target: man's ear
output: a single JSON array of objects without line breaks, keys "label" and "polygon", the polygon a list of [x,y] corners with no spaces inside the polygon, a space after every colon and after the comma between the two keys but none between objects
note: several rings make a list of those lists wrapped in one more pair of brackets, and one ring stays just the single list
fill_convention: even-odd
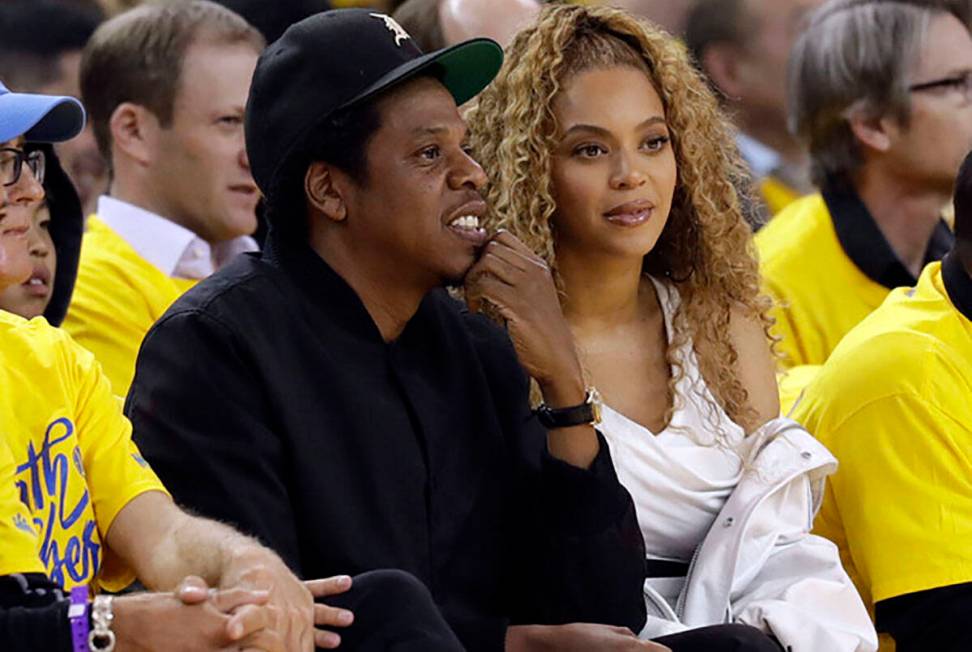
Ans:
[{"label": "man's ear", "polygon": [[344,175],[338,170],[323,162],[312,162],[305,173],[304,190],[308,204],[329,219],[335,222],[344,221],[347,217],[347,206],[345,198],[347,191]]},{"label": "man's ear", "polygon": [[161,126],[156,116],[148,109],[140,105],[129,102],[123,102],[116,107],[109,120],[109,128],[112,140],[112,148],[143,165],[147,165],[151,163],[157,150]]},{"label": "man's ear", "polygon": [[702,54],[701,64],[707,75],[718,89],[730,100],[738,100],[744,92],[745,82],[743,78],[743,64],[740,60],[740,54],[738,46],[725,42],[719,42],[708,46]]},{"label": "man's ear", "polygon": [[879,116],[863,107],[857,106],[848,110],[845,115],[852,133],[864,148],[883,153],[889,150],[894,141],[901,132],[901,127],[896,119],[886,116]]}]

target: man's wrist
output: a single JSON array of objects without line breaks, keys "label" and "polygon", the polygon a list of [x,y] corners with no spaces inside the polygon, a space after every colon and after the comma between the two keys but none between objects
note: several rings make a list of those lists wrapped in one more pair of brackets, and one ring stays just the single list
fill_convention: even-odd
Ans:
[{"label": "man's wrist", "polygon": [[253,540],[242,536],[230,543],[224,553],[224,562],[218,585],[223,588],[229,588],[235,586],[268,590],[272,588],[272,579],[273,567],[278,563],[284,563],[271,551]]},{"label": "man's wrist", "polygon": [[566,366],[563,372],[555,373],[544,379],[537,379],[542,395],[544,404],[551,408],[556,409],[578,405],[585,401],[587,390],[582,372],[579,364]]},{"label": "man's wrist", "polygon": [[147,595],[143,593],[118,596],[113,602],[114,617],[113,628],[116,638],[115,652],[139,652],[142,648],[139,644],[139,633],[142,629],[142,615],[149,605]]}]

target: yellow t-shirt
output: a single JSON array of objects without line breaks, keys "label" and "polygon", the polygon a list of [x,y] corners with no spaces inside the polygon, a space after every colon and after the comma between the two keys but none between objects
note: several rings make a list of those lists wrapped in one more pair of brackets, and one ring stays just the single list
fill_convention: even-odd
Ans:
[{"label": "yellow t-shirt", "polygon": [[755,235],[765,289],[777,304],[771,313],[776,320],[774,333],[783,338],[777,347],[783,355],[783,368],[801,365],[819,365],[826,361],[833,349],[845,334],[882,303],[889,293],[888,289],[866,276],[845,253],[838,238],[827,205],[819,193],[795,200]]},{"label": "yellow t-shirt", "polygon": [[63,326],[79,344],[93,352],[110,380],[115,394],[126,396],[133,377],[138,350],[146,333],[179,296],[194,285],[197,281],[171,278],[139,255],[129,244],[93,214],[88,220],[82,244],[78,275],[70,307]]},{"label": "yellow t-shirt", "polygon": [[758,187],[762,198],[766,206],[768,214],[772,216],[777,214],[801,196],[799,192],[777,177],[772,176],[768,176],[758,180]]},{"label": "yellow t-shirt", "polygon": [[46,569],[39,556],[40,539],[38,532],[34,527],[32,515],[18,497],[15,484],[16,464],[0,429],[0,575],[19,573],[45,573]]},{"label": "yellow t-shirt", "polygon": [[[104,536],[121,509],[141,493],[166,490],[133,444],[130,424],[93,355],[74,343],[68,335],[39,318],[29,321],[0,310],[0,436],[14,460],[14,486],[40,537],[39,558],[51,579],[68,589],[97,580],[104,589],[119,590],[131,583],[135,576],[119,563],[104,565]],[[10,519],[11,514],[4,512],[0,520]]]},{"label": "yellow t-shirt", "polygon": [[972,581],[972,337],[972,323],[953,306],[944,287],[940,262],[927,265],[915,289],[901,288],[893,291],[885,303],[846,336],[805,392],[793,415],[821,440],[839,460],[838,472],[828,478],[826,495],[815,525],[817,532],[837,543],[845,566],[867,604],[923,590]]},{"label": "yellow t-shirt", "polygon": [[798,365],[778,372],[777,377],[782,415],[788,415],[799,400],[804,390],[819,372],[821,365]]}]

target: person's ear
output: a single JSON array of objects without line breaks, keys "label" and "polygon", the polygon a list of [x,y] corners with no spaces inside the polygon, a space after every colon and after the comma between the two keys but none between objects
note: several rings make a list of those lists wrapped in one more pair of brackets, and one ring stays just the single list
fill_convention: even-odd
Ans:
[{"label": "person's ear", "polygon": [[888,116],[879,116],[863,107],[853,107],[845,114],[851,131],[860,144],[867,149],[882,153],[888,151],[901,132],[901,128],[897,120]]},{"label": "person's ear", "polygon": [[723,95],[730,100],[738,100],[745,92],[744,64],[741,60],[741,54],[738,46],[725,42],[709,45],[702,54],[701,64],[706,74]]},{"label": "person's ear", "polygon": [[314,162],[309,165],[305,174],[304,185],[305,196],[309,205],[332,221],[337,222],[344,221],[347,217],[347,205],[345,199],[347,189],[341,172],[323,162]]},{"label": "person's ear", "polygon": [[112,149],[121,153],[143,165],[149,165],[154,158],[157,150],[161,126],[156,116],[148,109],[140,105],[129,102],[123,102],[116,107],[109,119],[109,126],[112,142]]}]

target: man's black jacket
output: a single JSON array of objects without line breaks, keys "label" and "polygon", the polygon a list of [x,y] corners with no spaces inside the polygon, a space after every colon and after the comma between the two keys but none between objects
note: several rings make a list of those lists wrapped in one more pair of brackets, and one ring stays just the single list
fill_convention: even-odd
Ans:
[{"label": "man's black jacket", "polygon": [[231,523],[275,549],[300,577],[313,578],[392,567],[410,572],[426,583],[451,626],[469,650],[502,650],[506,625],[520,623],[598,622],[627,626],[637,632],[643,623],[644,549],[630,496],[617,481],[605,441],[589,471],[555,460],[546,450],[546,436],[528,405],[528,382],[506,333],[483,317],[471,314],[443,290],[431,291],[396,342],[386,343],[355,292],[306,245],[282,247],[272,236],[264,254],[243,256],[180,298],[145,337],[126,407],[139,447],[178,502],[203,515]]}]

